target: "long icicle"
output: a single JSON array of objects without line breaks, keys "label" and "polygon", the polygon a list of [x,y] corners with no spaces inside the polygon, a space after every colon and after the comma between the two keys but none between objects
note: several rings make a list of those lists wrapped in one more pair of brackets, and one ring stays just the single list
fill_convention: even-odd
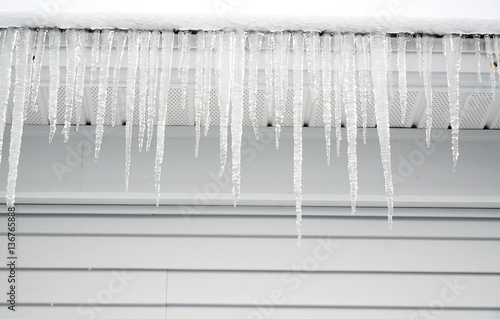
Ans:
[{"label": "long icicle", "polygon": [[293,112],[293,117],[294,127],[293,131],[294,147],[294,188],[296,204],[295,203],[296,215],[297,239],[297,246],[301,247],[302,228],[301,230],[302,216],[302,142],[303,110],[303,68],[304,40],[302,32],[293,32],[293,71],[294,83]]},{"label": "long icicle", "polygon": [[110,101],[111,117],[111,125],[114,127],[116,124],[117,111],[118,89],[120,74],[121,67],[125,49],[125,45],[127,36],[127,33],[123,31],[115,31],[114,35],[116,42],[116,47],[113,71],[112,80],[112,95]]},{"label": "long icicle", "polygon": [[279,147],[279,138],[281,130],[282,116],[283,116],[281,108],[282,104],[281,103],[283,90],[282,87],[283,83],[282,76],[283,75],[282,68],[283,67],[282,60],[282,42],[284,41],[283,32],[277,32],[273,34],[274,38],[273,55],[273,79],[274,107],[275,141],[276,149],[280,148]]},{"label": "long icicle", "polygon": [[13,53],[18,33],[18,28],[8,28],[5,34],[5,38],[2,39],[2,50],[0,55],[2,63],[0,65],[0,135],[0,164],[2,157],[2,153],[7,110],[11,87]]},{"label": "long icicle", "polygon": [[156,206],[159,206],[161,190],[161,173],[164,154],[165,132],[166,119],[168,108],[168,100],[171,76],[173,44],[174,35],[172,31],[163,31],[161,37],[161,74],[160,79],[159,102],[157,129],[157,141],[155,163],[155,186],[157,197],[156,202]]},{"label": "long icicle", "polygon": [[146,108],[147,96],[148,82],[149,60],[150,55],[149,46],[151,36],[151,32],[146,31],[142,31],[140,34],[141,39],[140,42],[140,53],[139,76],[139,101],[138,105],[139,111],[139,135],[138,139],[139,151],[141,153],[144,139],[144,135],[146,124]]},{"label": "long icicle", "polygon": [[387,196],[388,216],[388,224],[390,229],[392,227],[393,205],[393,185],[391,163],[390,138],[389,121],[389,108],[387,86],[387,43],[387,36],[379,33],[375,33],[370,36],[370,43],[372,63],[372,76],[375,104],[375,111],[377,127],[379,138],[382,163],[384,172],[386,196]]},{"label": "long icicle", "polygon": [[322,66],[322,91],[323,113],[323,118],[325,133],[326,155],[327,160],[327,164],[330,165],[331,143],[332,112],[331,107],[331,76],[331,61],[332,57],[331,48],[331,34],[327,32],[321,36],[321,44]]},{"label": "long icicle", "polygon": [[240,177],[241,167],[241,154],[242,132],[243,108],[243,94],[245,65],[245,50],[246,32],[238,31],[235,38],[234,55],[234,83],[232,93],[231,131],[232,168],[232,178],[233,188],[232,192],[235,206],[239,198],[240,193],[241,175]]},{"label": "long icicle", "polygon": [[27,71],[26,77],[27,85],[25,92],[25,112],[24,110],[25,121],[27,118],[28,110],[31,104],[31,91],[33,79],[33,73],[35,64],[33,58],[36,48],[36,43],[37,33],[34,31],[30,33],[28,45],[28,55],[31,57],[28,62]]},{"label": "long icicle", "polygon": [[334,117],[336,133],[336,152],[338,158],[340,155],[340,141],[342,140],[341,131],[341,117],[342,105],[342,63],[342,35],[340,32],[336,32],[333,37],[334,45],[334,81],[333,85],[334,93]]},{"label": "long icicle", "polygon": [[128,38],[127,73],[126,106],[126,135],[125,168],[125,191],[128,191],[130,174],[132,137],[133,127],[133,117],[135,104],[136,88],[136,77],[138,64],[140,35],[138,31],[130,30],[128,33]]},{"label": "long icicle", "polygon": [[64,142],[68,142],[71,125],[72,112],[74,107],[75,89],[76,82],[77,60],[77,45],[78,35],[77,30],[73,29],[65,30],[66,44],[66,53],[67,57],[66,74],[66,96],[64,116],[64,126],[62,132],[64,138]]},{"label": "long icicle", "polygon": [[225,49],[222,54],[222,60],[223,66],[221,69],[221,84],[219,96],[221,102],[220,107],[220,168],[219,175],[221,176],[225,169],[227,159],[229,114],[231,99],[234,71],[233,61],[234,61],[235,32],[224,32],[223,37],[223,46]]},{"label": "long icicle", "polygon": [[398,40],[397,47],[397,55],[398,77],[399,79],[398,84],[401,112],[401,122],[404,126],[405,122],[407,105],[407,86],[406,63],[406,44],[409,37],[405,34],[398,34],[397,39]]},{"label": "long icicle", "polygon": [[81,118],[81,114],[83,99],[84,88],[86,68],[86,63],[87,43],[88,33],[83,30],[78,30],[78,39],[77,62],[77,71],[75,89],[75,97],[74,106],[75,114],[76,130],[78,130],[80,124]]},{"label": "long icicle", "polygon": [[206,41],[206,32],[200,31],[196,35],[197,46],[196,51],[196,60],[195,83],[195,95],[194,100],[195,122],[195,133],[196,137],[195,148],[195,158],[199,157],[198,156],[199,144],[200,140],[201,128],[202,111],[203,103],[203,89],[204,87],[203,82],[204,60],[204,52]]},{"label": "long icicle", "polygon": [[262,33],[254,32],[249,35],[249,46],[250,50],[249,61],[249,75],[248,79],[249,97],[249,116],[253,127],[254,133],[256,140],[260,139],[259,138],[257,115],[256,108],[257,110],[257,94],[258,72],[258,68],[259,56],[262,38]]},{"label": "long icicle", "polygon": [[90,84],[91,86],[95,86],[98,79],[98,75],[99,57],[100,50],[99,48],[100,44],[100,40],[101,30],[94,30],[92,34],[91,60],[91,73]]},{"label": "long icicle", "polygon": [[58,94],[60,78],[59,54],[60,44],[60,30],[54,29],[49,31],[49,78],[50,80],[48,106],[48,114],[50,126],[49,143],[52,142],[56,129],[57,119],[57,114]]},{"label": "long icicle", "polygon": [[345,59],[343,62],[344,67],[343,74],[343,90],[345,93],[345,108],[347,132],[348,152],[348,168],[350,184],[351,206],[351,213],[354,214],[356,210],[357,192],[358,188],[357,177],[357,155],[356,150],[357,128],[356,95],[355,56],[355,38],[353,33],[348,33],[343,36],[342,50],[345,50]]},{"label": "long icicle", "polygon": [[212,52],[214,48],[216,38],[215,31],[208,31],[207,34],[204,55],[204,78],[203,83],[204,87],[203,90],[202,113],[204,129],[204,135],[207,136],[210,127],[211,117],[210,110],[210,106],[212,83]]},{"label": "long icicle", "polygon": [[423,77],[425,94],[426,104],[426,144],[429,149],[430,145],[430,141],[432,125],[432,87],[431,83],[432,73],[431,66],[432,68],[432,53],[433,49],[434,37],[429,35],[423,35]]},{"label": "long icicle", "polygon": [[102,31],[102,52],[100,64],[98,93],[98,102],[96,115],[95,144],[95,155],[94,160],[97,161],[100,152],[104,130],[104,120],[106,108],[106,104],[108,88],[109,74],[110,60],[114,31],[107,29]]},{"label": "long icicle", "polygon": [[19,159],[23,132],[26,92],[28,84],[28,72],[29,65],[28,61],[31,57],[29,54],[29,41],[32,31],[26,28],[19,30],[19,38],[16,47],[16,60],[15,65],[16,75],[13,99],[13,108],[10,143],[9,154],[9,166],[7,183],[6,200],[8,207],[13,207],[15,202],[15,192],[17,180]]},{"label": "long icicle", "polygon": [[455,170],[458,161],[459,151],[458,141],[459,137],[459,108],[460,104],[459,97],[459,74],[461,61],[462,43],[462,37],[459,35],[446,34],[443,39],[444,53],[446,61],[447,78],[448,86],[448,94],[450,105],[450,119],[452,131],[452,140],[453,170]]},{"label": "long icicle", "polygon": [[147,103],[147,118],[146,122],[147,126],[147,134],[146,151],[150,150],[154,129],[154,125],[155,115],[157,107],[157,99],[158,65],[158,52],[159,42],[160,36],[159,31],[152,31],[151,34],[150,55],[148,68],[149,68],[148,90]]}]

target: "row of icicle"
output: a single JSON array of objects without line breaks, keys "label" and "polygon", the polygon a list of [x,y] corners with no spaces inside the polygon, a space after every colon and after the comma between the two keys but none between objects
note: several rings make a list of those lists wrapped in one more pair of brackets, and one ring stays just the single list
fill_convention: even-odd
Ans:
[{"label": "row of icicle", "polygon": [[[393,204],[393,188],[391,166],[388,95],[392,93],[392,73],[390,65],[393,48],[389,36],[381,33],[358,35],[353,33],[283,32],[268,33],[235,31],[162,31],[76,30],[9,28],[0,31],[1,46],[0,85],[0,153],[2,147],[11,82],[11,65],[14,58],[15,72],[7,196],[7,205],[14,205],[17,173],[24,119],[28,107],[36,108],[44,50],[48,45],[49,89],[48,109],[51,141],[56,130],[61,48],[66,49],[66,93],[63,134],[67,142],[74,115],[77,129],[86,76],[86,65],[90,65],[90,86],[98,86],[95,139],[95,159],[97,160],[101,146],[106,108],[110,107],[114,126],[117,112],[117,92],[124,55],[127,55],[126,79],[126,141],[125,188],[128,189],[131,159],[132,121],[137,98],[139,111],[139,150],[145,147],[149,152],[156,124],[157,142],[155,164],[155,184],[158,204],[160,197],[161,166],[163,161],[167,102],[172,69],[177,69],[176,77],[180,79],[184,106],[187,101],[190,59],[195,59],[195,95],[194,100],[196,143],[195,153],[197,157],[202,125],[206,136],[210,125],[210,89],[217,89],[220,114],[220,175],[225,170],[228,147],[228,129],[231,134],[233,196],[236,205],[240,192],[240,172],[245,72],[248,72],[249,117],[254,128],[255,138],[259,138],[256,110],[259,57],[262,51],[265,80],[265,101],[270,111],[274,105],[276,141],[277,149],[284,115],[290,68],[292,64],[293,109],[294,167],[293,175],[297,220],[298,246],[301,238],[302,145],[304,68],[307,73],[313,103],[323,103],[327,162],[330,163],[330,131],[335,128],[337,157],[340,149],[342,109],[346,117],[349,174],[352,214],[356,210],[357,188],[357,160],[356,149],[358,116],[362,116],[363,142],[366,143],[367,103],[369,90],[374,93],[376,124],[379,137],[387,200],[389,228],[392,224]],[[426,101],[426,139],[429,148],[432,122],[431,59],[435,37],[428,35],[397,34],[397,56],[398,84],[402,121],[406,115],[407,94],[406,79],[406,42],[414,36],[417,52],[419,73],[423,77]],[[462,36],[447,34],[442,38],[448,79],[454,168],[458,157],[459,101],[459,76]],[[489,61],[500,54],[500,38],[485,35],[485,52]],[[481,53],[479,37],[475,37],[476,58],[479,82]],[[179,60],[178,65],[171,65],[176,37]],[[492,90],[496,89],[494,69],[490,67]],[[110,106],[106,105],[109,85],[113,88]],[[357,114],[357,97],[359,93],[361,114]],[[87,61],[87,46],[91,46],[90,61]],[[192,50],[196,57],[189,56]]]}]

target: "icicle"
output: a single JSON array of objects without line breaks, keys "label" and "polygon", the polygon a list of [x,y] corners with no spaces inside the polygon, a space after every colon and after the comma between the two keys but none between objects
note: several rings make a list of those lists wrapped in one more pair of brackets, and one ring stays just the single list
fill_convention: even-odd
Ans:
[{"label": "icicle", "polygon": [[370,41],[372,64],[372,76],[375,105],[375,113],[380,145],[382,164],[384,172],[386,196],[387,196],[388,216],[388,223],[390,229],[392,227],[393,205],[393,186],[391,164],[390,137],[389,122],[389,108],[387,88],[387,55],[386,51],[387,47],[386,43],[387,39],[386,35],[375,33],[370,36]]},{"label": "icicle", "polygon": [[28,42],[28,54],[30,58],[28,62],[27,69],[27,86],[25,92],[24,118],[25,122],[27,117],[29,107],[31,103],[31,99],[30,95],[31,93],[31,87],[33,72],[34,64],[33,55],[35,54],[36,46],[36,37],[37,35],[35,31],[29,33],[30,34]]},{"label": "icicle", "polygon": [[319,49],[320,37],[318,32],[308,32],[305,34],[306,38],[306,57],[309,80],[311,99],[312,104],[316,104],[317,102],[319,91],[318,78],[318,74],[319,68],[317,68],[318,55]]},{"label": "icicle", "polygon": [[203,72],[204,76],[203,85],[204,85],[203,92],[202,113],[204,129],[204,135],[207,136],[209,129],[211,120],[210,111],[210,104],[212,81],[212,50],[214,49],[215,41],[215,31],[208,31],[206,37],[206,41],[204,55],[204,70]]},{"label": "icicle", "polygon": [[398,39],[397,52],[398,75],[399,77],[399,85],[398,85],[400,101],[401,111],[401,121],[404,126],[405,123],[407,103],[407,81],[406,76],[407,78],[406,71],[406,43],[408,39],[407,34],[398,34],[397,39]]},{"label": "icicle", "polygon": [[18,34],[18,30],[14,28],[8,28],[5,34],[5,37],[2,37],[2,50],[0,54],[2,63],[0,63],[0,164],[2,157],[2,152],[6,119],[6,115],[10,93],[11,86],[12,66],[13,54]]},{"label": "icicle", "polygon": [[77,30],[73,29],[65,30],[66,44],[66,53],[67,57],[66,72],[66,96],[64,116],[65,120],[64,123],[64,127],[62,131],[64,138],[65,143],[69,138],[69,134],[71,126],[71,121],[72,113],[74,105],[75,91],[77,62],[77,54],[76,50],[77,44]]},{"label": "icicle", "polygon": [[155,187],[157,195],[156,206],[159,206],[161,183],[161,174],[164,152],[165,129],[168,106],[168,99],[170,84],[172,61],[173,41],[174,35],[172,31],[163,31],[161,37],[161,74],[160,79],[159,102],[157,129],[157,141],[155,163]]},{"label": "icicle", "polygon": [[274,32],[273,61],[274,83],[273,90],[274,94],[275,126],[275,140],[276,148],[279,149],[279,135],[280,137],[282,119],[283,115],[281,107],[282,105],[283,82],[282,78],[283,74],[282,68],[283,68],[282,56],[283,52],[282,48],[283,46],[282,42],[284,41],[283,32]]},{"label": "icicle", "polygon": [[444,53],[446,61],[446,67],[448,87],[448,94],[450,105],[450,119],[452,131],[452,141],[453,163],[453,169],[454,171],[458,161],[459,151],[458,141],[459,135],[459,74],[461,61],[462,43],[462,37],[459,35],[446,34],[443,39]]},{"label": "icicle", "polygon": [[422,47],[422,38],[420,34],[416,34],[415,37],[416,48],[417,58],[417,65],[420,78],[421,77],[423,76],[423,66]]},{"label": "icicle", "polygon": [[146,31],[142,31],[140,34],[141,39],[140,42],[140,53],[139,76],[139,101],[138,105],[139,111],[139,136],[138,140],[139,146],[139,151],[141,153],[144,139],[144,135],[146,124],[146,103],[148,86],[149,54],[149,44],[151,36],[151,32]]},{"label": "icicle", "polygon": [[126,32],[116,31],[114,35],[116,43],[116,47],[114,63],[112,79],[112,95],[110,100],[111,104],[110,106],[111,112],[111,123],[113,127],[116,125],[117,107],[118,93],[118,89],[120,74],[121,67],[124,53],[125,49],[126,37]]},{"label": "icicle", "polygon": [[490,75],[490,79],[492,91],[492,96],[494,99],[495,92],[496,82],[493,64],[493,57],[491,40],[489,36],[490,35],[484,35],[485,49],[489,66]]},{"label": "icicle", "polygon": [[98,101],[96,117],[95,142],[95,161],[97,161],[100,151],[104,129],[104,119],[106,108],[107,93],[108,89],[109,73],[111,51],[114,31],[107,29],[102,31],[102,53],[100,61],[99,83],[98,92]]},{"label": "icicle", "polygon": [[362,121],[363,133],[363,143],[366,144],[367,113],[368,93],[368,83],[369,79],[368,72],[368,36],[358,35],[357,38],[357,42],[356,59],[358,64],[359,74],[359,79],[358,84],[360,99],[360,105]]},{"label": "icicle", "polygon": [[332,124],[331,111],[331,63],[332,56],[331,51],[331,38],[332,38],[330,33],[324,33],[321,37],[322,70],[322,91],[323,113],[323,120],[325,132],[326,154],[327,160],[327,164],[330,165],[331,128]]},{"label": "icicle", "polygon": [[234,66],[233,66],[235,50],[235,32],[224,32],[223,37],[223,47],[225,48],[222,54],[222,63],[221,76],[220,99],[221,103],[220,116],[220,168],[219,175],[222,175],[225,169],[227,154],[228,132],[229,113],[231,98],[231,92],[233,83],[234,71]]},{"label": "icicle", "polygon": [[266,84],[265,99],[269,118],[271,117],[273,101],[273,63],[274,41],[274,37],[272,33],[266,33],[265,36],[266,41],[265,58],[265,86]]},{"label": "icicle", "polygon": [[390,37],[387,40],[387,55],[388,75],[388,92],[390,97],[394,96],[393,95],[393,77],[392,58],[392,41]]},{"label": "icicle", "polygon": [[355,39],[354,34],[350,33],[344,34],[342,48],[345,52],[345,56],[343,74],[343,90],[345,93],[345,108],[347,132],[348,150],[348,167],[350,184],[351,204],[351,213],[354,214],[356,210],[357,191],[358,187],[357,182],[357,157],[356,150],[357,128],[356,96],[355,55]]},{"label": "icicle", "polygon": [[241,165],[241,153],[242,131],[243,109],[243,91],[244,83],[245,61],[245,41],[246,35],[244,32],[238,31],[235,38],[234,53],[234,83],[232,91],[231,134],[232,166],[232,177],[233,189],[232,193],[234,198],[234,207],[239,199],[240,192],[241,176],[240,177]]},{"label": "icicle", "polygon": [[334,108],[334,116],[336,132],[336,149],[337,157],[341,156],[340,155],[340,141],[342,140],[341,133],[341,123],[342,115],[341,117],[342,105],[342,83],[343,79],[342,68],[342,33],[336,32],[333,37],[334,43],[334,81],[333,85],[334,93],[334,99],[335,103]]},{"label": "icicle", "polygon": [[9,166],[6,196],[7,207],[13,207],[15,202],[15,190],[16,186],[21,145],[23,132],[26,92],[28,84],[29,63],[27,62],[32,58],[29,54],[29,38],[32,32],[28,29],[21,29],[19,32],[19,38],[16,47],[16,62],[15,67],[16,75],[13,99],[13,108],[11,132],[9,155]]},{"label": "icicle", "polygon": [[88,36],[87,32],[79,29],[78,34],[77,59],[77,63],[75,91],[75,97],[74,106],[75,114],[76,130],[78,130],[80,123],[81,112],[83,100],[84,82],[85,82],[86,64],[87,40]]},{"label": "icicle", "polygon": [[147,136],[146,151],[150,150],[154,129],[154,122],[156,110],[157,99],[158,57],[159,38],[160,36],[159,31],[152,31],[151,34],[150,48],[149,61],[149,74],[148,87],[149,87],[147,99]]},{"label": "icicle", "polygon": [[138,31],[129,30],[128,33],[128,38],[127,71],[126,104],[126,144],[125,167],[125,190],[128,191],[130,173],[131,157],[132,127],[133,129],[133,118],[135,102],[136,88],[136,78],[138,63],[139,44],[140,36]]},{"label": "icicle", "polygon": [[495,58],[495,59],[497,62],[497,66],[496,68],[499,76],[500,78],[500,68],[498,65],[499,62],[500,64],[500,36],[498,35],[494,35],[496,36],[493,36],[492,40],[494,44]]},{"label": "icicle", "polygon": [[57,103],[60,78],[59,60],[60,38],[60,31],[55,29],[49,31],[49,74],[50,82],[48,104],[48,114],[50,126],[49,143],[52,141],[54,134],[56,130],[57,118]]},{"label": "icicle", "polygon": [[196,53],[196,60],[195,83],[195,95],[194,99],[195,121],[196,142],[195,145],[195,157],[198,157],[199,144],[200,136],[201,124],[203,101],[203,77],[204,53],[206,38],[206,32],[199,31],[196,35],[197,46]]},{"label": "icicle", "polygon": [[431,75],[433,43],[434,43],[434,37],[429,35],[423,35],[423,74],[424,86],[426,102],[426,144],[429,149],[430,145],[430,141],[432,125],[432,88],[431,81],[432,75]]},{"label": "icicle", "polygon": [[33,58],[33,65],[32,82],[30,88],[30,100],[29,102],[32,108],[36,111],[38,111],[38,94],[41,76],[43,57],[45,46],[45,40],[47,31],[45,29],[41,29],[37,31],[36,43],[36,47],[35,52]]},{"label": "icicle", "polygon": [[475,53],[476,64],[477,72],[477,77],[479,84],[482,84],[481,69],[481,53],[480,36],[478,35],[474,35]]},{"label": "icicle", "polygon": [[91,86],[95,86],[98,78],[98,74],[97,70],[99,65],[99,55],[100,51],[99,47],[100,43],[100,35],[101,31],[99,30],[94,30],[92,34],[92,38],[91,59],[91,77],[90,82]]},{"label": "icicle", "polygon": [[182,109],[185,109],[187,106],[187,90],[189,70],[190,58],[190,31],[179,31],[179,41],[181,48],[180,68],[181,68],[180,74],[181,78],[181,84],[183,99],[183,104]]},{"label": "icicle", "polygon": [[253,127],[256,140],[259,140],[258,125],[256,112],[257,104],[257,93],[258,71],[258,67],[260,48],[261,47],[262,33],[255,32],[249,35],[249,45],[250,49],[249,64],[249,77],[248,81],[249,93],[249,116]]},{"label": "icicle", "polygon": [[301,246],[302,229],[301,231],[302,213],[301,207],[302,201],[302,137],[303,115],[303,66],[304,44],[303,34],[300,32],[293,32],[293,73],[294,83],[293,112],[293,117],[294,127],[293,131],[294,145],[294,187],[296,202],[296,211],[297,241],[297,247]]}]

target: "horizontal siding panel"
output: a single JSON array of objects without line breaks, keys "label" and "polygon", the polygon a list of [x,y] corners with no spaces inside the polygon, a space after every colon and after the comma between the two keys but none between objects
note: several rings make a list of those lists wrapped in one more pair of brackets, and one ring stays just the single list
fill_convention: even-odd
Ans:
[{"label": "horizontal siding panel", "polygon": [[[295,216],[191,216],[187,217],[162,215],[158,216],[130,215],[115,216],[105,215],[67,215],[38,215],[20,216],[20,226],[18,230],[18,235],[29,234],[65,234],[141,236],[234,236],[278,236],[296,237]],[[382,216],[386,210],[380,209],[380,218],[360,216],[324,217],[304,215],[302,226],[304,237],[319,236],[346,237],[374,237],[397,238],[415,237],[424,238],[443,238],[500,239],[500,219],[493,219],[486,222],[481,219],[445,219],[401,218],[395,217],[393,229],[388,230],[386,217]],[[271,215],[274,209],[268,209]],[[0,224],[7,222],[3,219]],[[119,218],[119,227],[116,226]]]},{"label": "horizontal siding panel", "polygon": [[209,273],[173,272],[168,275],[168,303],[179,304],[211,304],[252,305],[267,300],[278,300],[281,305],[328,306],[375,306],[387,306],[426,307],[435,299],[442,299],[445,307],[498,307],[500,298],[500,276],[486,276],[422,275],[350,274],[301,274],[287,273],[283,274],[265,273]]},{"label": "horizontal siding panel", "polygon": [[18,236],[18,252],[23,268],[88,268],[189,269],[249,270],[291,270],[294,265],[308,258],[322,258],[326,260],[318,264],[318,270],[331,271],[356,271],[475,272],[498,272],[500,268],[500,241],[435,240],[363,239],[304,239],[300,250],[295,245],[295,238],[270,238],[160,237],[77,236]]},{"label": "horizontal siding panel", "polygon": [[[337,318],[350,319],[397,319],[416,318],[426,318],[422,315],[432,316],[441,319],[499,319],[500,311],[486,311],[470,310],[464,311],[432,309],[409,310],[387,309],[332,309],[296,308],[288,309],[279,308],[260,310],[256,307],[227,308],[195,307],[150,307],[129,306],[125,307],[86,307],[74,306],[70,307],[30,306],[20,306],[14,314],[4,307],[0,308],[0,317],[8,319],[26,318],[49,319],[57,318],[72,319],[90,319],[94,318],[101,319],[135,319],[139,318],[156,319],[165,319],[165,311],[168,319],[257,319],[261,318],[284,319],[302,319],[306,318],[325,319]],[[270,312],[270,316],[263,315]]]},{"label": "horizontal siding panel", "polygon": [[[18,284],[18,303],[33,303],[58,304],[62,303],[85,304],[157,304],[164,303],[166,288],[166,272],[136,271],[131,272],[122,270],[108,271],[57,271],[53,270],[37,271],[30,271],[22,270],[17,272]],[[8,285],[7,280],[0,280],[1,291],[7,291]],[[0,271],[0,278],[7,278],[7,271]]]}]

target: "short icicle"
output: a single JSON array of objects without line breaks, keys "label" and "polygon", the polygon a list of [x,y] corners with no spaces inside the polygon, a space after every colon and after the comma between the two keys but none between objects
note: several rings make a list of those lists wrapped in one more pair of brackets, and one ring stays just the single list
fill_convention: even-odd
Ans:
[{"label": "short icicle", "polygon": [[423,75],[424,87],[426,103],[426,145],[429,149],[431,140],[432,118],[432,87],[431,83],[432,73],[431,66],[432,68],[432,53],[433,49],[434,37],[429,35],[423,35]]},{"label": "short icicle", "polygon": [[2,63],[0,65],[0,164],[1,162],[5,128],[6,122],[6,116],[7,110],[11,87],[12,67],[13,54],[18,34],[18,28],[8,28],[1,43],[3,49],[0,53]]},{"label": "short icicle", "polygon": [[479,84],[482,84],[481,69],[481,46],[480,39],[481,39],[479,35],[474,35],[475,58],[476,59],[477,79]]},{"label": "short icicle", "polygon": [[203,90],[204,86],[203,83],[204,61],[204,52],[206,40],[206,32],[199,31],[196,35],[197,46],[196,51],[196,59],[195,82],[195,94],[194,101],[195,123],[195,133],[196,137],[195,148],[195,158],[199,157],[198,156],[199,144],[200,140],[202,115],[203,109]]},{"label": "short icicle", "polygon": [[369,74],[369,65],[368,43],[369,37],[365,35],[357,35],[357,41],[356,60],[358,65],[359,73],[358,88],[360,99],[360,103],[361,117],[363,133],[363,144],[367,145],[366,144],[366,133],[368,114],[367,110],[368,98]]},{"label": "short icicle", "polygon": [[341,133],[342,107],[342,82],[343,78],[342,71],[342,35],[340,32],[336,32],[333,37],[334,45],[334,81],[333,85],[334,93],[334,117],[336,132],[336,153],[338,158],[340,155],[340,142],[342,139]]},{"label": "short icicle", "polygon": [[397,55],[398,77],[399,81],[398,82],[398,86],[400,102],[401,112],[401,122],[404,126],[405,122],[407,105],[407,86],[406,63],[406,44],[409,37],[405,34],[398,34],[397,39],[398,43],[397,44]]},{"label": "short icicle", "polygon": [[459,119],[460,115],[459,110],[460,103],[459,98],[459,74],[461,62],[462,43],[462,39],[461,35],[450,34],[446,34],[443,39],[444,53],[446,61],[446,68],[448,87],[448,94],[450,105],[450,119],[452,131],[452,140],[453,170],[455,170],[458,161],[459,151],[459,147],[458,143],[459,137]]},{"label": "short icicle", "polygon": [[149,76],[148,78],[150,52],[149,47],[151,36],[151,32],[146,31],[142,31],[140,34],[140,49],[139,76],[139,99],[138,103],[139,113],[139,131],[138,140],[139,152],[143,151],[142,150],[144,140],[144,136],[146,125],[146,108],[147,98],[148,84]]},{"label": "short icicle", "polygon": [[377,126],[377,130],[379,137],[381,156],[385,182],[385,187],[387,199],[388,213],[388,227],[392,228],[393,204],[393,185],[391,163],[390,136],[389,123],[389,108],[387,87],[387,43],[386,45],[387,37],[385,34],[375,33],[370,36],[370,42],[372,66],[372,77],[375,105],[375,113]]},{"label": "short icicle", "polygon": [[268,118],[271,118],[273,103],[273,83],[274,85],[273,78],[274,80],[273,73],[273,61],[274,61],[273,57],[274,47],[274,37],[272,33],[265,33],[265,42],[266,44],[264,61],[265,63],[265,99],[267,108]]},{"label": "short icicle", "polygon": [[100,52],[100,42],[101,30],[94,30],[92,34],[91,60],[91,73],[90,82],[91,86],[95,86],[98,79],[99,54]]},{"label": "short icicle", "polygon": [[126,140],[125,163],[125,191],[128,191],[130,174],[132,138],[133,126],[133,117],[135,105],[136,87],[136,77],[138,65],[139,49],[140,36],[139,31],[129,30],[128,35],[127,79],[126,88]]},{"label": "short icicle", "polygon": [[84,88],[86,69],[86,63],[87,43],[88,35],[87,31],[79,30],[78,33],[77,58],[77,64],[75,89],[75,93],[74,106],[75,114],[76,130],[78,130],[80,124],[81,118],[81,114],[83,99]]},{"label": "short icicle", "polygon": [[421,77],[423,76],[423,65],[422,46],[422,36],[419,34],[415,34],[415,39],[417,58],[417,65],[420,78]]},{"label": "short icicle", "polygon": [[49,143],[52,142],[56,129],[57,119],[58,89],[59,91],[60,79],[59,52],[60,48],[60,30],[56,29],[49,30],[49,87],[48,110],[48,114],[50,126]]},{"label": "short icicle", "polygon": [[29,39],[33,32],[26,28],[19,29],[19,38],[16,47],[16,57],[15,66],[16,74],[14,86],[13,101],[13,107],[11,131],[9,154],[9,165],[6,195],[7,207],[13,207],[15,202],[15,194],[18,172],[18,168],[21,146],[23,131],[26,96],[26,91],[28,86],[29,60],[32,58],[29,55]]},{"label": "short icicle", "polygon": [[219,91],[220,105],[220,166],[219,175],[221,176],[225,169],[227,159],[228,139],[229,114],[231,99],[234,76],[234,65],[235,43],[235,32],[224,32],[223,37],[223,45],[224,49],[222,53],[221,84]]},{"label": "short icicle", "polygon": [[249,114],[250,120],[252,124],[253,129],[256,140],[260,139],[259,138],[259,132],[258,130],[259,124],[257,121],[257,96],[258,70],[259,56],[262,39],[262,33],[254,32],[249,34],[249,45],[250,49],[249,62],[249,74],[248,78],[249,98]]},{"label": "short icicle", "polygon": [[37,32],[36,43],[36,47],[33,58],[33,69],[32,80],[30,88],[30,99],[29,103],[32,108],[36,111],[38,111],[38,95],[41,77],[41,73],[42,67],[43,57],[45,49],[45,42],[47,31],[46,29],[39,29]]},{"label": "short icicle", "polygon": [[113,30],[105,29],[102,33],[102,53],[100,63],[98,95],[98,102],[96,115],[95,144],[95,155],[94,160],[97,161],[99,156],[104,132],[104,120],[106,109],[106,104],[108,89],[110,59],[114,32]]},{"label": "short icicle", "polygon": [[493,56],[491,39],[488,35],[484,35],[485,51],[489,65],[488,65],[490,76],[491,89],[492,93],[492,97],[493,99],[495,94],[496,88],[496,80],[493,63]]},{"label": "short icicle", "polygon": [[331,59],[332,61],[331,42],[332,38],[331,34],[327,32],[321,36],[321,50],[322,66],[321,64],[322,72],[322,93],[323,115],[323,122],[325,133],[326,155],[327,160],[327,164],[330,165],[331,151],[331,136],[332,118],[331,99],[332,87],[331,80],[332,76],[331,71]]},{"label": "short icicle", "polygon": [[67,142],[69,138],[69,134],[71,126],[71,120],[74,107],[75,89],[76,82],[77,60],[77,46],[78,34],[77,30],[73,29],[65,30],[66,44],[66,54],[67,58],[66,71],[66,97],[64,115],[64,126],[62,132],[64,138],[64,142]]},{"label": "short icicle", "polygon": [[293,130],[294,150],[294,188],[296,204],[295,203],[296,211],[297,241],[297,246],[301,248],[301,243],[302,231],[301,227],[302,219],[302,167],[302,151],[303,153],[302,144],[303,110],[303,69],[304,41],[303,34],[300,32],[293,32],[293,86],[294,90],[293,105],[293,120],[294,126]]},{"label": "short icicle", "polygon": [[174,33],[171,31],[163,31],[161,35],[161,63],[160,68],[161,72],[160,77],[159,101],[157,130],[157,141],[154,172],[155,170],[155,188],[157,196],[156,199],[156,206],[159,206],[161,190],[161,180],[162,166],[164,154],[165,136],[165,129],[168,106],[168,100],[171,76],[172,57]]},{"label": "short icicle", "polygon": [[244,74],[245,72],[245,49],[246,33],[238,30],[235,37],[234,54],[234,82],[232,92],[231,130],[232,169],[232,177],[233,189],[232,191],[235,207],[240,195],[240,190],[241,178],[240,174],[241,170],[241,151],[242,137],[243,103]]},{"label": "short icicle", "polygon": [[159,31],[151,31],[150,53],[149,56],[148,86],[148,90],[146,114],[147,135],[146,142],[146,151],[150,150],[154,129],[155,117],[157,106],[157,94],[158,72],[158,56],[159,42],[160,36]]},{"label": "short icicle", "polygon": [[190,47],[191,35],[189,31],[180,31],[179,34],[178,40],[180,48],[181,56],[180,61],[179,59],[180,65],[180,70],[181,86],[183,100],[182,109],[186,109],[187,105],[187,98],[189,73],[190,59]]},{"label": "short icicle", "polygon": [[113,127],[116,125],[117,111],[118,89],[120,74],[121,67],[125,49],[125,45],[127,37],[127,33],[123,31],[115,31],[114,35],[116,43],[116,50],[114,56],[114,62],[112,78],[111,80],[112,84],[112,96],[110,100],[111,117],[111,124]]},{"label": "short icicle", "polygon": [[212,84],[212,64],[213,52],[215,45],[216,35],[214,31],[208,31],[207,33],[205,46],[204,57],[204,67],[203,76],[204,74],[203,85],[202,114],[204,130],[204,136],[207,136],[210,127],[211,119],[210,107]]}]

